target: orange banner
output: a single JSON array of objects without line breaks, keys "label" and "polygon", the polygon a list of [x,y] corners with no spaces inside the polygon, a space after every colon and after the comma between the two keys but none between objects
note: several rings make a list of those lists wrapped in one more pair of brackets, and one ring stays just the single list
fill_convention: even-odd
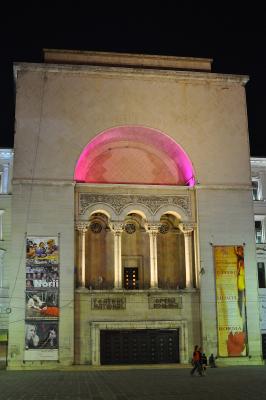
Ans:
[{"label": "orange banner", "polygon": [[222,357],[238,357],[247,355],[247,339],[246,318],[245,295],[245,282],[244,259],[244,250],[243,246],[214,246],[215,275],[216,281],[217,326],[218,330],[218,354]]}]

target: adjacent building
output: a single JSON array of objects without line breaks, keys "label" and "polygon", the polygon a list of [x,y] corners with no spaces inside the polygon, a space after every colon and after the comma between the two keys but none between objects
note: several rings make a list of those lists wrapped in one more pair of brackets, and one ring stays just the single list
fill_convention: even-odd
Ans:
[{"label": "adjacent building", "polygon": [[8,317],[11,311],[9,303],[9,292],[8,272],[7,268],[8,260],[7,255],[10,249],[11,231],[11,198],[12,186],[11,186],[13,167],[13,150],[9,149],[0,149],[0,369],[6,366],[7,360],[8,330]]},{"label": "adjacent building", "polygon": [[12,237],[8,269],[10,301],[8,368],[54,368],[58,365],[91,364],[189,363],[194,344],[201,344],[207,354],[215,353],[220,364],[258,364],[262,362],[254,222],[245,92],[246,76],[216,74],[211,72],[211,60],[207,59],[88,52],[45,50],[43,64],[21,63],[15,65],[16,91],[16,123],[12,207]]},{"label": "adjacent building", "polygon": [[255,234],[256,246],[257,260],[259,296],[260,320],[260,324],[262,343],[262,347],[263,359],[266,359],[266,281],[265,277],[266,255],[266,224],[265,226],[266,218],[266,159],[261,157],[252,157],[251,160],[252,184],[253,192],[254,216],[255,222]]}]

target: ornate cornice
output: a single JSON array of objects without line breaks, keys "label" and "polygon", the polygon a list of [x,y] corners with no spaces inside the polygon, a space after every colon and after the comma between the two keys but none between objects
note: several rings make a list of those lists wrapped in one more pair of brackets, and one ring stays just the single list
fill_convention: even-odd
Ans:
[{"label": "ornate cornice", "polygon": [[190,199],[188,195],[170,195],[158,196],[152,195],[152,196],[124,194],[119,195],[91,193],[80,193],[79,198],[79,214],[82,215],[86,214],[87,209],[99,203],[107,205],[113,209],[116,215],[120,215],[122,213],[123,209],[130,205],[134,205],[139,204],[147,207],[151,214],[155,215],[162,206],[170,206],[177,207],[181,208],[186,215],[191,216],[191,206]]}]

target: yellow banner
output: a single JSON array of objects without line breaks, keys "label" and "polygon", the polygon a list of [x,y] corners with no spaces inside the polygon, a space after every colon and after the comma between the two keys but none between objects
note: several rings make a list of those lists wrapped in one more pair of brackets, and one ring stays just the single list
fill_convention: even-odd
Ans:
[{"label": "yellow banner", "polygon": [[245,295],[245,283],[244,260],[244,250],[243,246],[214,246],[215,275],[216,279],[216,292],[217,314],[218,342],[218,354],[222,357],[238,357],[247,355],[247,341],[246,318]]}]

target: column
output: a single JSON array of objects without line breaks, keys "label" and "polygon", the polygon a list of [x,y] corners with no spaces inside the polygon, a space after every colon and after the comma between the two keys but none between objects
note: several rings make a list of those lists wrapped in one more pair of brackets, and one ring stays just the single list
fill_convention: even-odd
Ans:
[{"label": "column", "polygon": [[111,222],[110,225],[112,231],[114,235],[114,288],[117,289],[122,289],[122,266],[121,245],[121,238],[123,230],[123,223],[121,222]]},{"label": "column", "polygon": [[147,231],[149,235],[150,245],[150,288],[153,289],[157,289],[158,287],[158,275],[157,254],[157,235],[159,231],[160,224],[147,224],[146,227],[146,231]]},{"label": "column", "polygon": [[79,282],[79,287],[84,289],[86,288],[85,284],[86,274],[86,257],[85,246],[86,232],[88,227],[88,223],[82,222],[80,222],[76,224],[76,228],[79,232],[79,249],[78,266],[78,270],[81,271],[81,282]]},{"label": "column", "polygon": [[186,278],[186,288],[193,288],[193,254],[192,241],[194,224],[180,224],[179,227],[184,234],[185,254],[185,258]]}]

